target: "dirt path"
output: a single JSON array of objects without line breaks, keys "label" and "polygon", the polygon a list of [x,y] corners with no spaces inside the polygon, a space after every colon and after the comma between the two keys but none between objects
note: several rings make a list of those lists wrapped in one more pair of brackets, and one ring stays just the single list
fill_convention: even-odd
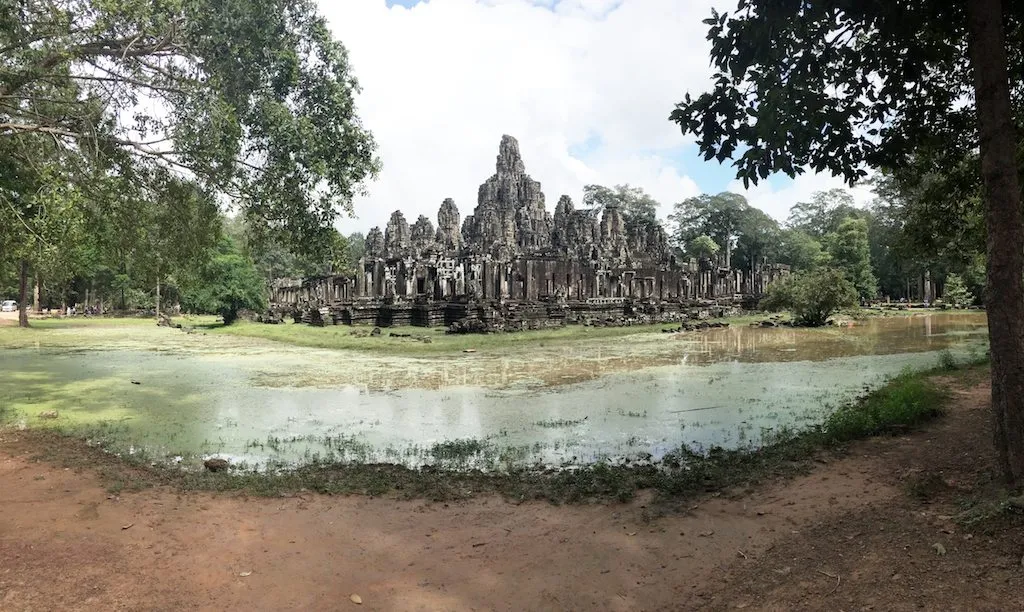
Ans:
[{"label": "dirt path", "polygon": [[[957,496],[982,484],[989,460],[985,408],[987,388],[961,392],[948,417],[911,436],[865,441],[843,459],[822,463],[808,476],[690,504],[659,517],[643,503],[558,507],[543,503],[515,505],[493,497],[452,505],[353,497],[242,498],[161,490],[109,497],[95,476],[31,462],[14,432],[0,433],[0,610],[264,610],[436,610],[921,609],[1023,609],[1022,558],[1024,538],[1017,527],[993,536],[964,532],[948,517],[956,511]],[[908,497],[906,483],[919,481],[924,469],[941,474],[926,503]],[[361,607],[349,600],[358,593]]]}]

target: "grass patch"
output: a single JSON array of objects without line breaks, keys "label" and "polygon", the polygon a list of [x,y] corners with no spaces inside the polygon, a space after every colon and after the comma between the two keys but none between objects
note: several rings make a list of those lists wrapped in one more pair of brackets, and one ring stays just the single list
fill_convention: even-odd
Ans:
[{"label": "grass patch", "polygon": [[[153,486],[171,486],[181,490],[230,491],[253,495],[285,495],[302,490],[330,494],[390,495],[443,501],[465,499],[482,493],[498,494],[513,500],[543,499],[555,503],[578,503],[592,501],[629,501],[641,490],[653,490],[662,501],[671,501],[808,471],[820,453],[839,452],[852,440],[873,435],[902,432],[942,413],[947,394],[932,380],[940,374],[955,384],[976,380],[988,370],[979,366],[948,372],[903,373],[884,386],[832,414],[822,425],[802,431],[784,429],[770,434],[760,448],[739,450],[712,449],[704,453],[682,448],[655,464],[644,460],[623,464],[603,462],[573,468],[515,467],[503,472],[484,472],[473,469],[458,469],[490,449],[484,440],[455,440],[436,444],[428,450],[438,465],[414,469],[391,464],[340,463],[314,462],[301,468],[261,473],[236,468],[224,474],[157,466],[143,456],[116,456],[103,450],[104,436],[94,435],[90,446],[80,437],[48,429],[0,430],[5,445],[33,451],[41,459],[70,467],[95,469],[111,490],[136,490]],[[933,483],[922,482],[921,494],[929,494]],[[1004,511],[1016,511],[1016,502],[1008,503]]]},{"label": "grass patch", "polygon": [[[128,342],[158,344],[166,340],[166,333],[179,331],[158,327],[156,318],[139,316],[113,317],[73,316],[75,317],[30,318],[30,328],[21,328],[15,325],[0,326],[0,349],[15,349],[40,346],[51,348],[85,349],[96,348],[105,349],[110,342]],[[172,321],[187,328],[202,328],[217,325],[217,316],[175,316]]]},{"label": "grass patch", "polygon": [[486,450],[486,446],[484,442],[476,439],[457,439],[434,444],[430,450],[430,454],[436,461],[451,462],[465,462],[482,453]]},{"label": "grass patch", "polygon": [[942,413],[947,394],[925,375],[906,370],[879,389],[868,394],[857,402],[839,409],[829,416],[816,434],[821,437],[823,443],[832,445],[883,433],[896,433],[905,431]]},{"label": "grass patch", "polygon": [[[370,327],[345,325],[318,327],[288,322],[272,325],[241,321],[229,326],[216,326],[209,329],[209,333],[255,338],[306,347],[345,350],[369,351],[387,354],[418,355],[424,356],[455,353],[470,350],[482,352],[536,346],[567,344],[594,339],[614,338],[640,334],[661,334],[662,330],[679,328],[680,323],[667,323],[613,327],[595,327],[580,325],[569,325],[557,328],[490,334],[446,334],[443,327],[430,328],[406,326],[382,328],[382,334],[376,337],[366,335]],[[744,325],[764,317],[750,315],[716,320],[736,325]],[[408,337],[392,337],[391,333],[412,336]],[[422,341],[423,336],[429,338],[429,342]]]},{"label": "grass patch", "polygon": [[958,364],[950,349],[944,349],[939,352],[939,369],[947,371],[952,371],[958,369]]}]

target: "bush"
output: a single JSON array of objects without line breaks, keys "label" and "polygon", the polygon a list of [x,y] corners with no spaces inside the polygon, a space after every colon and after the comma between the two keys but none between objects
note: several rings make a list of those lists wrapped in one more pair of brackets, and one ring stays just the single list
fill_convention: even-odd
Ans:
[{"label": "bush", "polygon": [[956,308],[961,308],[969,306],[974,303],[975,298],[967,288],[962,278],[956,274],[949,274],[946,278],[943,296],[943,301],[947,304],[951,305]]},{"label": "bush", "polygon": [[772,283],[768,288],[767,294],[760,304],[764,310],[791,310],[797,323],[810,326],[820,326],[825,324],[830,316],[843,308],[857,305],[858,294],[854,286],[840,271],[830,268],[819,268],[815,270],[791,274]]},{"label": "bush", "polygon": [[182,296],[182,306],[189,311],[199,313],[215,313],[222,317],[225,325],[229,325],[237,319],[239,310],[262,310],[266,303],[266,286],[251,260],[246,256],[241,254],[230,239],[224,238],[218,246],[218,251],[198,277],[190,280]]}]

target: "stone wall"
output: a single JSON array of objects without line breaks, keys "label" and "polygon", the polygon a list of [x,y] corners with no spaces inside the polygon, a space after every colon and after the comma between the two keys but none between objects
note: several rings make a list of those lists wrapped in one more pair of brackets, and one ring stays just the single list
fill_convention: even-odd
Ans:
[{"label": "stone wall", "polygon": [[547,211],[540,183],[528,176],[515,138],[502,136],[494,174],[479,187],[476,208],[461,221],[455,201],[446,198],[438,210],[436,230],[431,220],[422,215],[410,226],[401,210],[393,212],[383,232],[376,226],[367,233],[365,254],[354,277],[341,276],[301,279],[279,279],[272,284],[271,302],[278,311],[307,312],[299,318],[315,324],[448,325],[462,321],[481,321],[491,328],[529,328],[573,322],[652,319],[676,320],[690,306],[711,303],[739,303],[744,296],[761,295],[769,283],[789,270],[784,266],[765,263],[751,272],[716,266],[712,262],[680,261],[670,254],[665,231],[660,225],[628,227],[619,209],[610,205],[600,212],[575,208],[569,196],[561,196],[552,215]]}]

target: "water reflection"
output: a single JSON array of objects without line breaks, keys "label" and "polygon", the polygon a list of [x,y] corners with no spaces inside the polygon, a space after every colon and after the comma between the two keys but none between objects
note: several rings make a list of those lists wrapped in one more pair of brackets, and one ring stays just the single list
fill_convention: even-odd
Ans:
[{"label": "water reflection", "polygon": [[115,439],[162,455],[218,452],[258,464],[267,461],[301,462],[314,456],[416,464],[436,461],[434,445],[446,440],[472,438],[487,443],[486,461],[493,467],[522,462],[582,462],[647,453],[657,457],[681,444],[739,446],[756,442],[765,429],[816,422],[830,409],[905,367],[920,368],[935,366],[939,349],[949,349],[961,359],[984,348],[983,315],[934,315],[875,319],[843,329],[812,330],[784,328],[738,327],[683,334],[647,334],[545,347],[504,355],[465,355],[444,359],[411,359],[273,346],[234,352],[191,344],[188,351],[107,350],[64,353],[41,351],[0,351],[0,407],[30,422],[42,410],[59,410],[62,421],[89,428],[101,422],[115,422]]}]

